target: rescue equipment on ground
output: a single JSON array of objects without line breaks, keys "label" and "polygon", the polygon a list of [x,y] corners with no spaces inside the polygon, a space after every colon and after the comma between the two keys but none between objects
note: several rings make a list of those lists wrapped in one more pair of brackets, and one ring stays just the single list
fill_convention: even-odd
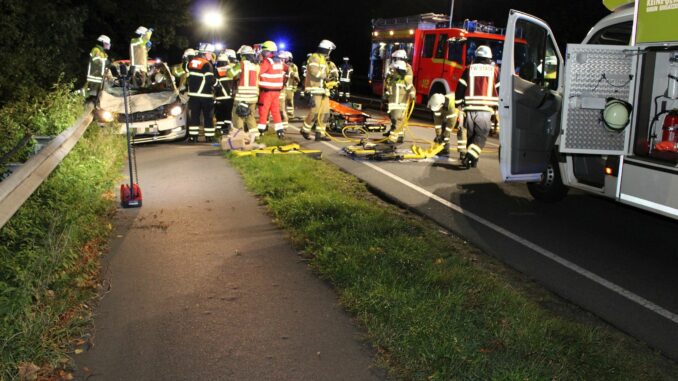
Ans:
[{"label": "rescue equipment on ground", "polygon": [[374,131],[378,132],[384,130],[388,121],[388,119],[375,120],[368,114],[347,105],[331,100],[329,101],[330,109],[329,130],[340,134],[345,127],[359,127],[371,132]]},{"label": "rescue equipment on ground", "polygon": [[239,157],[253,157],[267,155],[309,155],[318,158],[320,158],[322,151],[320,150],[314,150],[302,149],[298,144],[294,143],[295,144],[291,144],[280,146],[275,146],[267,147],[246,151],[233,151],[234,156]]},{"label": "rescue equipment on ground", "polygon": [[128,101],[129,91],[129,77],[127,69],[125,65],[121,65],[120,70],[120,80],[122,83],[125,114],[126,133],[128,153],[129,184],[122,184],[120,190],[121,206],[124,208],[137,208],[142,206],[142,195],[141,190],[138,184],[138,173],[136,159],[136,153],[133,144],[133,138],[130,132],[129,111]]}]

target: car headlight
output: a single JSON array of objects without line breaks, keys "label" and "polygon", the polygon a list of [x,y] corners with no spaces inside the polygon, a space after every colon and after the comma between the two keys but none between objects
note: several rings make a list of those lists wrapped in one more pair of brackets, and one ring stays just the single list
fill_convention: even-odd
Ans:
[{"label": "car headlight", "polygon": [[100,115],[101,116],[101,120],[105,122],[112,122],[114,119],[113,113],[112,113],[109,111],[102,111]]},{"label": "car headlight", "polygon": [[170,110],[170,114],[175,117],[179,116],[183,111],[182,107],[178,105],[173,107]]}]

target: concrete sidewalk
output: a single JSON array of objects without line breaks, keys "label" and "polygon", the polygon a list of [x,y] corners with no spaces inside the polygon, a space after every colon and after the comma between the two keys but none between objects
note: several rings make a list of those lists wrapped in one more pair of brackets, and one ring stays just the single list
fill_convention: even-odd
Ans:
[{"label": "concrete sidewalk", "polygon": [[137,149],[144,203],[140,210],[120,210],[110,253],[105,260],[105,280],[111,287],[97,308],[92,350],[76,356],[77,379],[103,380],[381,380],[386,378],[384,370],[374,368],[374,352],[339,304],[332,289],[314,276],[300,259],[282,231],[276,227],[254,197],[246,191],[239,176],[212,146],[176,144],[141,147]]}]

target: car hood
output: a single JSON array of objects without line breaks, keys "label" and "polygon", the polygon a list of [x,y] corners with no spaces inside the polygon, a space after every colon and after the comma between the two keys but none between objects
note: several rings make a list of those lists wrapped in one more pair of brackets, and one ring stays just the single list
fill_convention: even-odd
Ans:
[{"label": "car hood", "polygon": [[[153,110],[164,105],[168,105],[174,103],[178,100],[178,94],[173,91],[162,91],[160,92],[138,94],[129,96],[129,112],[132,113],[148,111]],[[124,113],[125,111],[123,97],[114,95],[104,91],[100,93],[99,104],[99,108],[108,111],[118,113]]]}]

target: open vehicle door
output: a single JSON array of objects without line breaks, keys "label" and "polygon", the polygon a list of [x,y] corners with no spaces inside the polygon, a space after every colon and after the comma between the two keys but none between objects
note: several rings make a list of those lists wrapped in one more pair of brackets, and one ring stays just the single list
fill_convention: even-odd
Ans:
[{"label": "open vehicle door", "polygon": [[539,181],[549,163],[560,128],[560,113],[562,102],[562,79],[563,59],[549,26],[543,20],[511,9],[508,20],[500,73],[499,110],[502,126],[500,137],[500,165],[502,177],[505,181]]}]

